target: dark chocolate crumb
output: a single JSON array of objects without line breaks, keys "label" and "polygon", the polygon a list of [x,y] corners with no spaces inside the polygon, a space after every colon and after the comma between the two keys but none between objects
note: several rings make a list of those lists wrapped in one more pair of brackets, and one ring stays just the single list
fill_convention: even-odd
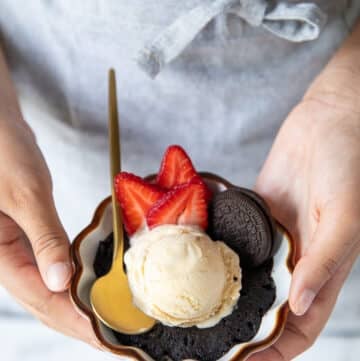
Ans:
[{"label": "dark chocolate crumb", "polygon": [[104,241],[100,241],[96,254],[93,266],[94,267],[94,271],[97,277],[101,277],[105,275],[110,271],[113,252],[113,236],[111,233]]}]

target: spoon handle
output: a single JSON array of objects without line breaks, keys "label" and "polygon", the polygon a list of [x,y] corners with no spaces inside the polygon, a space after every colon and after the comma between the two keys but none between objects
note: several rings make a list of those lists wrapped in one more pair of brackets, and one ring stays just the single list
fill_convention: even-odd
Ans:
[{"label": "spoon handle", "polygon": [[123,237],[123,230],[121,210],[116,199],[114,183],[114,179],[121,169],[121,152],[120,143],[119,124],[117,104],[116,85],[115,71],[110,68],[109,75],[109,134],[110,168],[112,199],[113,221],[113,234],[114,241],[113,266],[118,257],[121,258],[121,265],[122,267],[123,244],[124,244]]}]

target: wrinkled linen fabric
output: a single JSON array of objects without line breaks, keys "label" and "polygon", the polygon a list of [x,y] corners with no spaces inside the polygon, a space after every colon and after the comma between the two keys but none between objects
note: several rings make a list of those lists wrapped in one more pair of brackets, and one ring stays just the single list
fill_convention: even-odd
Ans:
[{"label": "wrinkled linen fabric", "polygon": [[226,19],[228,14],[233,14],[253,26],[262,26],[267,30],[277,36],[295,42],[302,42],[316,39],[325,25],[327,18],[326,14],[315,3],[305,3],[291,4],[283,2],[274,3],[266,0],[201,0],[193,9],[184,13],[147,45],[139,54],[138,63],[150,76],[154,77],[160,72],[162,68],[176,58],[211,21],[222,15],[226,29]]}]

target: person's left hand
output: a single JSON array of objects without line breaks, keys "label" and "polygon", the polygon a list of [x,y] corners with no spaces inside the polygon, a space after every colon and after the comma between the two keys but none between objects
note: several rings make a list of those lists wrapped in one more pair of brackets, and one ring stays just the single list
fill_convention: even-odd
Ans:
[{"label": "person's left hand", "polygon": [[249,361],[289,361],[306,350],[313,344],[328,320],[340,291],[359,253],[360,240],[360,105],[332,94],[330,98],[308,98],[299,104],[285,122],[280,131],[257,181],[256,190],[268,201],[274,215],[289,231],[295,239],[297,247],[297,263],[294,271],[289,298],[290,312],[283,334],[272,347],[249,358]]}]

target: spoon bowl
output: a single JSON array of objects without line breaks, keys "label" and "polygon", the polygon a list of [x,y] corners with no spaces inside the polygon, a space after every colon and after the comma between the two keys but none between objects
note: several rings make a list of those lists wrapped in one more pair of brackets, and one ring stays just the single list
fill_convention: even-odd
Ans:
[{"label": "spoon bowl", "polygon": [[107,326],[119,332],[130,334],[136,334],[145,332],[152,328],[155,323],[154,319],[150,318],[132,304],[132,296],[126,275],[120,262],[114,262],[111,271],[106,275],[98,279],[92,287],[90,296],[92,308],[99,319]]}]

